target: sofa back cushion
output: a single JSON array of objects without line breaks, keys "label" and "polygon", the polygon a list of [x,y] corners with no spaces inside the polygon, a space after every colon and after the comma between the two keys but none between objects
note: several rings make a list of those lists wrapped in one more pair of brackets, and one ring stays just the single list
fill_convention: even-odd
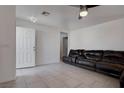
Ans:
[{"label": "sofa back cushion", "polygon": [[92,60],[99,61],[102,59],[103,51],[101,50],[87,50],[84,52],[84,56],[88,59]]},{"label": "sofa back cushion", "polygon": [[77,56],[81,55],[81,50],[77,49],[79,50],[75,50],[71,49],[69,53],[69,56],[72,57],[79,57]]},{"label": "sofa back cushion", "polygon": [[108,50],[104,51],[102,62],[103,61],[113,63],[119,64],[123,64],[124,66],[124,52],[120,51],[113,51]]}]

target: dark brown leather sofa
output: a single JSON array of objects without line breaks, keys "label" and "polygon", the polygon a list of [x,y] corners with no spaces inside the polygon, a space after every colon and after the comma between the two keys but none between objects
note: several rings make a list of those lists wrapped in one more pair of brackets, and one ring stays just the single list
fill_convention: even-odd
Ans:
[{"label": "dark brown leather sofa", "polygon": [[87,50],[81,49],[83,50],[70,50],[69,56],[67,57],[63,57],[63,61],[66,63],[73,64],[73,65],[89,69],[99,72],[112,76],[119,78],[120,78],[120,87],[124,87],[124,53],[123,51],[119,51],[105,50]]},{"label": "dark brown leather sofa", "polygon": [[79,55],[81,55],[82,50],[73,50],[71,49],[68,56],[64,56],[63,58],[64,62],[73,63],[75,63],[76,60]]},{"label": "dark brown leather sofa", "polygon": [[123,88],[124,88],[124,71],[123,71],[120,77],[120,87]]}]

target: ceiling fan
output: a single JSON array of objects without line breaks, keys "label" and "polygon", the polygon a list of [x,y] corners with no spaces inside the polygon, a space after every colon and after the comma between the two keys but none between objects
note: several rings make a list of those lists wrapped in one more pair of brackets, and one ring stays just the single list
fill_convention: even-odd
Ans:
[{"label": "ceiling fan", "polygon": [[79,20],[88,15],[88,10],[89,8],[93,8],[98,6],[100,5],[72,5],[70,6],[76,7],[80,9],[78,20],[79,18]]}]

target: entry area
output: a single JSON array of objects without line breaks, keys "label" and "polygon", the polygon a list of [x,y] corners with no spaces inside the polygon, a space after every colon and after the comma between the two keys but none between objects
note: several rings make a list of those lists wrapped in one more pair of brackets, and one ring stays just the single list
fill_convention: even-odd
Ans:
[{"label": "entry area", "polygon": [[30,28],[20,27],[16,27],[16,68],[22,68],[35,66],[35,30]]}]

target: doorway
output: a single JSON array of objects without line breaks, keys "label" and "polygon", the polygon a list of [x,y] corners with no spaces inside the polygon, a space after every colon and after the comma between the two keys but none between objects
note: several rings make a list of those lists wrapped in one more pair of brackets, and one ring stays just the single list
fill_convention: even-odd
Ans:
[{"label": "doorway", "polygon": [[33,29],[21,27],[16,27],[16,68],[22,68],[35,66],[35,30]]},{"label": "doorway", "polygon": [[68,54],[68,33],[62,32],[60,34],[60,58],[62,61],[63,56],[67,56]]}]

